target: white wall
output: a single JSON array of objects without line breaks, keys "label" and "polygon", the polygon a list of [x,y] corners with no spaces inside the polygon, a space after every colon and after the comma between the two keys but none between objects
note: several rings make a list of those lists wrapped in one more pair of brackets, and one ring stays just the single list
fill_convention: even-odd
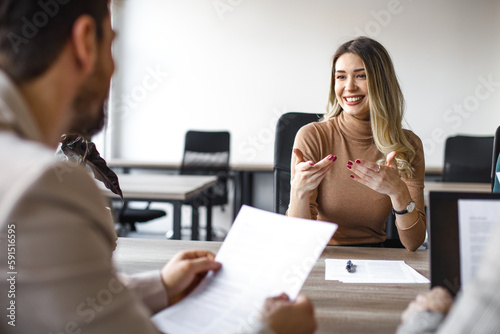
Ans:
[{"label": "white wall", "polygon": [[[381,42],[391,53],[407,102],[407,124],[425,143],[427,166],[442,166],[444,137],[456,134],[492,135],[500,121],[500,3],[496,0],[344,0],[114,0],[114,25],[119,35],[115,45],[117,68],[112,91],[111,127],[108,131],[107,157],[173,162],[180,162],[185,132],[189,129],[230,130],[232,137],[232,163],[273,163],[274,126],[279,115],[289,111],[324,112],[329,86],[331,56],[340,44],[360,34],[371,36]],[[483,81],[493,81],[495,85],[486,87]]]}]

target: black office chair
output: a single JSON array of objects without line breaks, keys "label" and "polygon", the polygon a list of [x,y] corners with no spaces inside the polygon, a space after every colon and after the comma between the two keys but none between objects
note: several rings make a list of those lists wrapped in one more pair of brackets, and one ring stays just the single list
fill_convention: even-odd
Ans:
[{"label": "black office chair", "polygon": [[115,219],[119,223],[120,227],[117,231],[118,236],[126,236],[128,232],[132,231],[133,232],[137,231],[135,224],[140,223],[148,222],[161,217],[166,216],[166,212],[162,210],[150,209],[151,202],[148,202],[146,208],[142,209],[129,208],[129,201],[124,201],[123,203],[120,201],[113,201],[112,205],[114,212]]},{"label": "black office chair", "polygon": [[500,152],[500,125],[496,130],[494,137],[493,144],[492,162],[491,165],[491,179],[492,191],[494,186],[496,178],[496,172],[497,162]]},{"label": "black office chair", "polygon": [[[274,156],[274,199],[273,208],[275,213],[285,214],[288,208],[290,199],[291,157],[294,142],[296,134],[301,127],[309,123],[319,120],[323,115],[321,114],[311,114],[305,113],[291,112],[282,115],[279,119],[277,124],[275,141]],[[392,248],[404,248],[400,240],[395,221],[395,216],[391,213],[388,217],[385,230],[387,237],[383,247]]]},{"label": "black office chair", "polygon": [[273,168],[274,178],[274,199],[273,208],[276,213],[284,214],[288,208],[290,197],[290,182],[291,174],[290,170],[292,150],[296,134],[301,127],[309,123],[319,120],[323,115],[321,114],[314,114],[294,112],[284,114],[279,118],[276,129],[275,145],[274,150],[274,164]]},{"label": "black office chair", "polygon": [[444,165],[442,177],[442,182],[461,182],[484,183],[491,183],[492,167],[492,159],[493,143],[494,137],[484,136],[467,136],[459,135],[452,137],[448,137],[445,144]]},{"label": "black office chair", "polygon": [[[187,131],[185,138],[185,145],[182,163],[180,170],[180,174],[185,175],[212,175],[217,176],[217,183],[198,196],[183,203],[193,206],[193,216],[198,214],[197,208],[203,206],[207,206],[207,241],[212,239],[211,206],[222,206],[222,210],[228,202],[228,188],[230,149],[230,133],[226,131],[213,132],[205,131]],[[198,234],[198,226],[191,226],[194,240]],[[198,221],[197,216],[192,221]]]}]

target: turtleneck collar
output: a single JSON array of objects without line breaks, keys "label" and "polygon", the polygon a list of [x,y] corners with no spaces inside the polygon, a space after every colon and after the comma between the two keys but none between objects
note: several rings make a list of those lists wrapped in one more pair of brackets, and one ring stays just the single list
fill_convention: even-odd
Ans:
[{"label": "turtleneck collar", "polygon": [[370,120],[361,120],[342,111],[336,118],[339,125],[339,128],[345,137],[351,140],[362,141],[373,141],[373,137]]}]

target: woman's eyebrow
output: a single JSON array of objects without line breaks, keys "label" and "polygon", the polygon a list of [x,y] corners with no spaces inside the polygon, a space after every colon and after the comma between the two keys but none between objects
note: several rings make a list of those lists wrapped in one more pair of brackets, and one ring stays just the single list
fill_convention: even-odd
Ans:
[{"label": "woman's eyebrow", "polygon": [[[358,68],[360,69],[355,69],[354,72],[366,71],[365,70],[364,68]],[[343,70],[337,70],[334,72],[345,73],[347,72]]]}]

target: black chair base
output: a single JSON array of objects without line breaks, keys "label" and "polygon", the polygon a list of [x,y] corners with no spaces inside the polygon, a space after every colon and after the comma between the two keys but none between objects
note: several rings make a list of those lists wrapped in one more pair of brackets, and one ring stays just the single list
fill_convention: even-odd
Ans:
[{"label": "black chair base", "polygon": [[116,215],[118,223],[122,228],[118,228],[120,232],[121,236],[129,232],[133,232],[137,231],[135,224],[138,223],[142,223],[151,221],[151,220],[166,216],[166,212],[161,210],[145,209],[136,209],[126,208],[124,209],[118,209]]}]

